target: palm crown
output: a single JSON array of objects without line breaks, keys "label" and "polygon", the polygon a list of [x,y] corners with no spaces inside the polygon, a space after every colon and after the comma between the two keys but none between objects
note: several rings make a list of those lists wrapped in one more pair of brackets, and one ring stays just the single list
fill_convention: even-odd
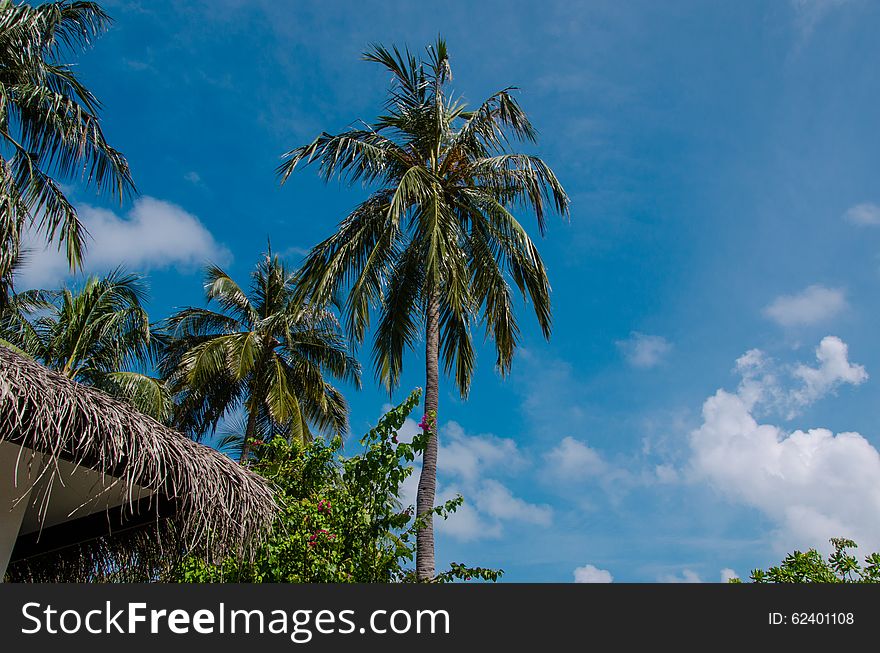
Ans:
[{"label": "palm crown", "polygon": [[417,341],[430,300],[438,304],[441,349],[447,373],[452,370],[460,393],[467,395],[475,362],[471,334],[473,317],[479,314],[495,344],[500,373],[508,372],[519,335],[509,279],[531,303],[545,337],[551,330],[550,289],[544,265],[533,241],[510,211],[527,206],[535,215],[542,234],[548,208],[567,214],[568,198],[551,169],[539,157],[507,152],[515,139],[534,143],[536,132],[508,88],[497,92],[473,112],[446,92],[451,73],[445,43],[439,39],[424,62],[407,52],[373,45],[364,59],[384,65],[394,76],[385,113],[375,123],[334,135],[323,133],[309,144],[289,151],[278,171],[285,181],[299,164],[316,163],[325,180],[337,176],[351,182],[360,180],[380,186],[342,222],[337,232],[312,249],[300,273],[300,291],[323,303],[346,289],[345,315],[348,334],[360,343],[370,325],[370,309],[380,309],[372,353],[376,374],[391,389],[399,383],[404,351]]},{"label": "palm crown", "polygon": [[245,292],[225,271],[213,265],[207,268],[205,283],[206,299],[220,306],[221,312],[203,308],[187,308],[170,317],[164,325],[165,349],[160,367],[179,403],[178,426],[197,436],[216,428],[220,419],[242,406],[248,416],[240,458],[247,461],[250,444],[256,436],[277,433],[304,439],[312,438],[310,423],[320,430],[341,434],[347,431],[347,405],[341,393],[324,378],[324,373],[359,385],[360,366],[349,353],[332,312],[298,301],[294,295],[293,275],[278,258],[269,252],[253,272],[250,292]]},{"label": "palm crown", "polygon": [[107,143],[99,123],[97,99],[78,79],[71,65],[61,62],[63,58],[85,48],[108,27],[110,19],[96,3],[62,1],[33,6],[0,0],[0,245],[0,278],[7,279],[18,253],[23,229],[34,223],[49,241],[57,240],[65,245],[68,260],[73,269],[80,264],[85,244],[86,233],[73,206],[55,177],[78,180],[121,198],[134,189],[128,165],[123,155]]},{"label": "palm crown", "polygon": [[170,398],[161,381],[144,372],[155,359],[157,345],[144,304],[146,289],[140,277],[117,270],[104,277],[88,277],[79,288],[56,290],[29,290],[13,297],[0,318],[0,335],[4,342],[74,380],[97,387],[115,396],[129,400],[141,411],[160,419],[169,418],[171,411]]}]

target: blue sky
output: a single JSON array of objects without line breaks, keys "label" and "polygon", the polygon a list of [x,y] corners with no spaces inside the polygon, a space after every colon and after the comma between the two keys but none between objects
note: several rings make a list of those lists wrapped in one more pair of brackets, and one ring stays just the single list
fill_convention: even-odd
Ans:
[{"label": "blue sky", "polygon": [[[280,188],[273,172],[283,151],[380,112],[388,75],[358,58],[371,41],[421,48],[442,32],[450,48],[456,91],[473,104],[511,84],[541,134],[537,151],[555,170],[572,198],[571,222],[556,221],[540,244],[552,280],[555,327],[547,344],[523,305],[524,342],[508,380],[495,374],[490,347],[482,346],[471,398],[462,402],[447,383],[441,393],[441,495],[465,494],[467,507],[439,530],[438,559],[504,568],[509,581],[707,581],[777,562],[788,549],[821,546],[832,536],[853,536],[865,547],[880,548],[880,346],[876,341],[880,305],[880,82],[876,76],[880,6],[865,0],[801,0],[766,2],[497,2],[397,3],[199,1],[105,2],[116,24],[80,61],[81,75],[104,102],[104,131],[131,162],[140,197],[122,208],[70,187],[94,238],[86,265],[96,273],[119,264],[150,274],[152,317],[159,319],[178,306],[202,303],[199,264],[211,258],[243,281],[268,240],[294,264],[366,194],[365,189],[322,184],[308,168]],[[362,434],[390,399],[370,381],[362,392],[348,391],[354,433]],[[54,252],[36,253],[21,280],[25,285],[53,285],[65,278]],[[421,354],[409,357],[401,393],[423,384]]]}]

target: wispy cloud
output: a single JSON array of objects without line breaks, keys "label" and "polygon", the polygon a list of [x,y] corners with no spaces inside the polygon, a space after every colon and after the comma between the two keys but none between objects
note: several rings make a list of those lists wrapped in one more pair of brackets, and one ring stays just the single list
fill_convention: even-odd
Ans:
[{"label": "wispy cloud", "polygon": [[874,203],[866,202],[851,207],[844,213],[843,218],[850,223],[861,226],[876,226],[880,225],[880,206]]},{"label": "wispy cloud", "polygon": [[672,349],[671,343],[663,337],[658,335],[650,335],[638,332],[632,332],[627,340],[620,340],[615,343],[632,367],[645,369],[655,367],[662,362]]},{"label": "wispy cloud", "polygon": [[814,284],[795,294],[779,296],[763,310],[763,314],[780,325],[785,327],[806,326],[815,324],[829,320],[847,308],[845,292],[838,288],[831,288],[818,284]]}]

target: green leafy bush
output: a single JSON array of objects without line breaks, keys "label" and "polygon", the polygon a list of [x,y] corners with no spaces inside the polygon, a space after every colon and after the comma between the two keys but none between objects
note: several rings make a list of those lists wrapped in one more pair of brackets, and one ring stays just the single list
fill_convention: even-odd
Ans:
[{"label": "green leafy bush", "polygon": [[[834,549],[826,560],[817,550],[812,548],[805,552],[796,551],[786,556],[780,565],[765,570],[755,569],[749,578],[756,583],[880,583],[880,553],[872,553],[864,558],[864,565],[860,564],[857,558],[847,550],[857,548],[857,544],[852,540],[833,537],[830,541]],[[738,578],[731,582],[740,582]]]},{"label": "green leafy bush", "polygon": [[[193,556],[184,559],[175,572],[175,580],[182,582],[286,582],[294,583],[401,582],[416,581],[410,566],[415,552],[415,536],[418,526],[411,506],[402,506],[399,499],[402,484],[413,472],[412,461],[425,450],[427,435],[425,430],[410,443],[397,442],[397,433],[410,413],[419,403],[421,391],[416,389],[402,404],[388,412],[361,441],[363,452],[349,457],[340,456],[341,439],[320,440],[305,444],[299,440],[276,437],[270,441],[253,441],[255,459],[251,469],[269,479],[275,486],[281,514],[269,540],[254,553],[252,561],[230,558],[215,563]],[[495,581],[504,572],[453,563],[450,569],[438,575],[434,582],[477,579]],[[434,508],[434,514],[444,519],[463,502],[458,497]]]}]

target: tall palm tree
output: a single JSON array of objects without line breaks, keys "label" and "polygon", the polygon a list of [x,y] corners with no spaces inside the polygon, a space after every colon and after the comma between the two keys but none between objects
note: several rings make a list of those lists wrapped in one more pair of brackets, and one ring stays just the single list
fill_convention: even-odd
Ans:
[{"label": "tall palm tree", "polygon": [[551,331],[550,287],[539,251],[512,212],[519,208],[533,212],[543,236],[547,208],[567,216],[569,200],[552,170],[539,157],[509,151],[515,141],[535,142],[536,132],[508,88],[493,94],[475,110],[469,110],[447,90],[451,72],[446,45],[439,37],[425,59],[418,59],[409,52],[374,44],[363,57],[385,67],[393,76],[385,113],[374,122],[334,135],[324,132],[310,143],[287,152],[278,170],[283,184],[299,164],[317,164],[321,177],[369,183],[378,188],[341,223],[337,232],[312,249],[301,268],[299,289],[320,304],[347,290],[344,308],[348,333],[354,342],[362,342],[370,325],[371,310],[378,309],[372,355],[377,377],[391,389],[399,384],[405,350],[414,346],[421,333],[425,334],[426,368],[425,410],[428,439],[418,488],[417,515],[422,525],[417,534],[417,574],[422,581],[434,577],[434,541],[432,513],[435,495],[437,455],[438,361],[442,357],[446,373],[453,373],[457,389],[464,398],[468,392],[475,363],[471,332],[472,323],[479,320],[495,343],[497,367],[502,375],[508,374],[520,333],[514,313],[510,280],[531,303],[545,338]]},{"label": "tall palm tree", "polygon": [[171,401],[163,383],[145,372],[155,357],[157,342],[151,330],[148,315],[143,305],[146,295],[145,285],[140,277],[117,270],[102,278],[88,277],[80,288],[56,290],[31,290],[15,295],[0,315],[0,341],[74,380],[97,387],[112,395],[128,400],[143,412],[163,421],[171,415]]},{"label": "tall palm tree", "polygon": [[8,285],[12,265],[19,250],[23,231],[33,225],[50,241],[64,246],[72,270],[80,265],[85,245],[86,232],[58,180],[78,180],[121,199],[134,189],[128,165],[123,155],[108,144],[102,132],[98,115],[100,104],[96,97],[81,83],[67,59],[90,45],[94,38],[107,29],[110,19],[96,3],[64,1],[37,5],[0,0],[0,278]]},{"label": "tall palm tree", "polygon": [[277,432],[307,440],[312,437],[310,424],[320,430],[341,434],[347,432],[348,406],[341,393],[324,378],[325,373],[360,385],[360,366],[349,353],[335,317],[329,310],[314,308],[294,298],[293,275],[271,250],[259,263],[252,275],[250,292],[246,292],[222,269],[210,265],[206,271],[205,288],[207,301],[219,304],[220,311],[203,308],[187,308],[168,318],[164,327],[167,343],[160,367],[180,405],[177,426],[197,437],[216,428],[219,421],[243,406],[247,416],[240,456],[241,463],[247,461],[251,443],[258,434]]}]

